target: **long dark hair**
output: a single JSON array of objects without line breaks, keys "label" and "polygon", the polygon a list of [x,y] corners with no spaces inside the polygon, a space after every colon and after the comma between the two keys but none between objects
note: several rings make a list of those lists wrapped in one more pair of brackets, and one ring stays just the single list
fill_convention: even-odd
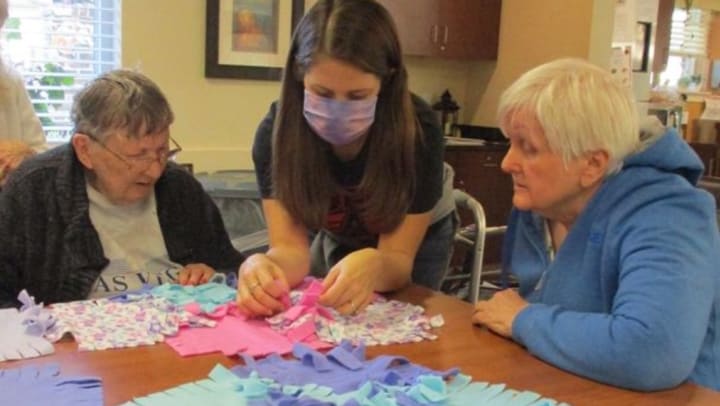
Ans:
[{"label": "long dark hair", "polygon": [[417,122],[407,85],[407,74],[402,58],[402,53],[393,20],[385,9],[373,0],[319,0],[300,21],[294,34],[284,71],[280,101],[273,132],[272,176],[274,197],[282,203],[292,216],[311,229],[323,229],[332,198],[338,188],[331,173],[328,158],[329,145],[313,133],[303,117],[304,84],[303,77],[318,56],[327,56],[350,64],[365,72],[375,74],[381,81],[375,120],[366,138],[367,160],[364,174],[357,188],[353,190],[351,199],[359,204],[360,216],[370,232],[385,233],[396,228],[405,216],[415,191],[415,149],[420,127]]}]

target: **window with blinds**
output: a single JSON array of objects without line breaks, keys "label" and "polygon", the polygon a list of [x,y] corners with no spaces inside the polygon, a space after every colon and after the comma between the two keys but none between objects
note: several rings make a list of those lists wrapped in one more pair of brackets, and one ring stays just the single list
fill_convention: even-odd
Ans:
[{"label": "window with blinds", "polygon": [[672,15],[669,55],[665,71],[660,74],[660,84],[677,88],[683,90],[694,91],[701,90],[707,81],[706,74],[708,70],[707,50],[712,13],[710,10],[675,8]]},{"label": "window with blinds", "polygon": [[12,66],[23,76],[35,110],[43,125],[49,143],[66,142],[72,134],[72,124],[70,120],[70,112],[74,95],[91,79],[102,73],[120,66],[120,0],[11,0],[8,19],[2,31],[2,56],[5,64]]},{"label": "window with blinds", "polygon": [[670,45],[670,54],[682,56],[707,56],[707,51],[708,36],[711,19],[711,12],[707,10],[695,9],[686,10],[681,8],[677,8],[673,11],[672,18]]}]

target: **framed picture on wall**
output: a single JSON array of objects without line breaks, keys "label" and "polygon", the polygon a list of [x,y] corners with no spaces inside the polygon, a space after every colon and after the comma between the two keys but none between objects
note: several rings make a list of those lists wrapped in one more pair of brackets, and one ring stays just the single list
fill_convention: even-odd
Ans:
[{"label": "framed picture on wall", "polygon": [[632,67],[634,72],[646,72],[648,71],[651,30],[652,23],[647,22],[636,22],[635,41],[633,45]]},{"label": "framed picture on wall", "polygon": [[206,29],[205,76],[209,78],[229,78],[259,80],[279,80],[290,46],[292,31],[304,13],[304,0],[206,0]]}]

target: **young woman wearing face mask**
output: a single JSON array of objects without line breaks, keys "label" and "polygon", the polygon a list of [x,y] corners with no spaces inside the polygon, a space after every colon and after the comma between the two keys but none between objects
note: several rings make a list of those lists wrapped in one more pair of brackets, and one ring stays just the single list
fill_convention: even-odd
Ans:
[{"label": "young woman wearing face mask", "polygon": [[443,167],[443,140],[437,119],[426,103],[410,94],[407,87],[407,76],[394,24],[385,9],[372,0],[320,0],[305,15],[296,29],[285,68],[280,100],[272,105],[257,131],[253,147],[253,156],[269,231],[270,247],[266,253],[251,256],[241,267],[238,294],[239,309],[250,315],[269,315],[284,309],[280,298],[307,275],[325,276],[321,303],[348,315],[361,310],[372,300],[374,292],[386,292],[401,288],[413,282],[437,289],[446,269],[455,225],[451,192],[452,174]]}]

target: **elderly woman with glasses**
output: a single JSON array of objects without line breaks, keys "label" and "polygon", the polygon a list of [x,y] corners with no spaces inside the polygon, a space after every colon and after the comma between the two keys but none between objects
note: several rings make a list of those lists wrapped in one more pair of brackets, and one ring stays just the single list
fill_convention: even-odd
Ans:
[{"label": "elderly woman with glasses", "polygon": [[15,298],[20,290],[26,289],[40,301],[49,303],[107,296],[140,288],[144,284],[171,282],[197,284],[205,282],[217,271],[236,272],[244,257],[232,247],[217,208],[192,175],[170,161],[181,149],[168,133],[174,117],[168,102],[158,87],[147,77],[133,71],[119,70],[102,75],[90,83],[76,96],[72,113],[76,131],[71,142],[26,161],[10,176],[0,200],[0,307],[16,306]]}]

